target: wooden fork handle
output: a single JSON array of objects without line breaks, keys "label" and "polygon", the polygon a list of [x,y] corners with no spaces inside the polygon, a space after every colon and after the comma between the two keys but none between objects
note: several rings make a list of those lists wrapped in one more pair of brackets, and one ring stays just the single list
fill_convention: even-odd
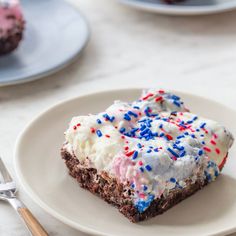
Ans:
[{"label": "wooden fork handle", "polygon": [[47,232],[44,229],[41,225],[37,220],[27,208],[18,208],[18,212],[19,214],[22,218],[27,226],[29,230],[33,236],[48,236]]},{"label": "wooden fork handle", "polygon": [[50,236],[38,221],[29,210],[25,206],[22,202],[15,198],[13,198],[9,201],[13,207],[18,213],[21,217],[25,223],[32,236]]}]

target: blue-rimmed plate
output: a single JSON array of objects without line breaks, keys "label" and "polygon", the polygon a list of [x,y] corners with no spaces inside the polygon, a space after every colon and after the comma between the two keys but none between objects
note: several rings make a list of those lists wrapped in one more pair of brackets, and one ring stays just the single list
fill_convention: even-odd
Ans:
[{"label": "blue-rimmed plate", "polygon": [[163,2],[163,0],[119,0],[123,3],[130,6],[148,11],[164,14],[177,15],[198,15],[216,13],[227,11],[231,10],[236,9],[236,0],[187,0],[177,4],[170,5]]},{"label": "blue-rimmed plate", "polygon": [[0,86],[16,84],[31,81],[53,73],[63,68],[75,59],[80,53],[86,45],[89,38],[89,28],[84,18],[79,11],[70,4],[62,0],[22,0],[22,6],[26,21],[26,29],[24,37],[20,45],[13,53],[0,57]]}]

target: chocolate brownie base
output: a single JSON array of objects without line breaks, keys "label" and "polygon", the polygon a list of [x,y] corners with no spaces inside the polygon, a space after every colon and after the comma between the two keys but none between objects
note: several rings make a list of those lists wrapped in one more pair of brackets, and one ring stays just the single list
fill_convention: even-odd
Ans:
[{"label": "chocolate brownie base", "polygon": [[188,186],[182,189],[177,189],[170,191],[167,197],[161,196],[161,198],[154,200],[148,208],[142,213],[137,210],[133,204],[131,196],[133,195],[132,191],[129,187],[117,182],[117,179],[111,178],[105,173],[98,174],[96,169],[92,168],[85,168],[76,158],[66,151],[67,150],[62,149],[61,152],[62,157],[65,161],[65,163],[69,170],[70,175],[76,179],[79,182],[80,186],[99,196],[107,202],[117,207],[121,213],[127,217],[131,222],[137,222],[142,221],[155,216],[161,214],[178,203],[185,199],[199,190],[205,186],[208,181],[198,180],[194,183],[189,183]]},{"label": "chocolate brownie base", "polygon": [[[19,44],[23,37],[24,23],[23,21],[18,21],[20,22],[17,22],[12,30],[10,30],[6,36],[2,37],[0,37],[0,55],[3,55],[11,52],[17,48]],[[0,34],[1,36],[1,31]]]}]

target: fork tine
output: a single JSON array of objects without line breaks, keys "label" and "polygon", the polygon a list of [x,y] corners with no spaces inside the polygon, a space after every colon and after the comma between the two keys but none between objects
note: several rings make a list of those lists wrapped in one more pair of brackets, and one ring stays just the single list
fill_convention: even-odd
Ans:
[{"label": "fork tine", "polygon": [[10,173],[8,171],[1,158],[0,159],[0,172],[5,182],[5,183],[10,182],[12,182],[13,181],[11,175],[10,177]]}]

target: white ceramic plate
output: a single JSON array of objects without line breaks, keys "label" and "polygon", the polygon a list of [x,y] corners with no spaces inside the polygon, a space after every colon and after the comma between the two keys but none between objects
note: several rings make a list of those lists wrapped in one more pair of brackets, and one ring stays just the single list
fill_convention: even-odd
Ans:
[{"label": "white ceramic plate", "polygon": [[89,38],[89,31],[88,26],[84,18],[77,9],[65,1],[61,0],[21,0],[26,22],[26,30],[24,36],[24,38],[18,48],[10,54],[0,57],[0,86],[11,85],[30,81],[41,78],[57,71],[63,68],[73,61],[80,53],[86,45]]},{"label": "white ceramic plate", "polygon": [[164,4],[162,0],[119,0],[123,3],[130,6],[148,11],[164,14],[177,15],[197,15],[206,14],[217,13],[232,10],[236,8],[236,0],[186,0],[186,2],[170,5],[165,3]]},{"label": "white ceramic plate", "polygon": [[[103,110],[115,100],[119,99],[127,101],[131,101],[139,97],[141,89],[128,89],[126,90],[117,90],[98,93],[80,97],[61,103],[51,108],[39,116],[33,121],[27,127],[19,138],[16,146],[14,163],[19,180],[24,189],[36,203],[49,213],[63,222],[79,230],[93,234],[120,236],[127,236],[134,235],[138,236],[175,235],[187,236],[191,235],[221,235],[233,232],[236,228],[236,173],[235,169],[236,163],[236,150],[235,145],[230,151],[229,160],[224,169],[223,173],[218,180],[166,212],[162,215],[142,223],[136,224],[131,223],[113,207],[109,205],[102,200],[88,192],[80,188],[75,180],[68,175],[67,170],[60,156],[60,148],[64,140],[63,132],[65,131],[72,116],[98,112]],[[207,99],[189,94],[181,93],[177,93],[186,101],[186,105],[192,108],[192,111],[213,119],[217,120],[229,127],[232,132],[236,134],[236,113],[223,105]]]}]

